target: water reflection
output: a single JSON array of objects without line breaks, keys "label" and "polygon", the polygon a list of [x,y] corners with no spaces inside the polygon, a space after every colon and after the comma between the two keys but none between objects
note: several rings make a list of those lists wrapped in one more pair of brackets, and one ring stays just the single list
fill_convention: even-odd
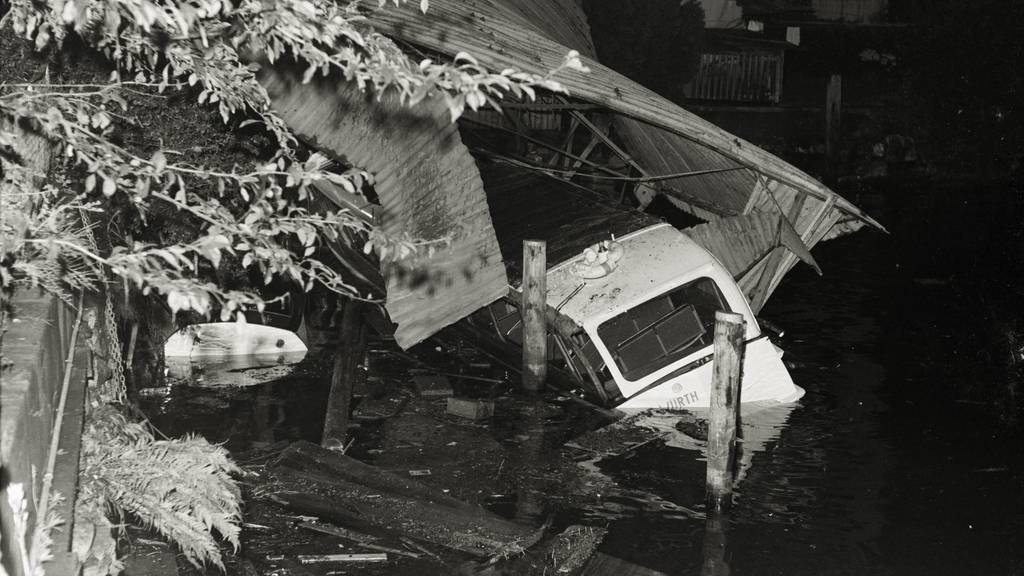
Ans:
[{"label": "water reflection", "polygon": [[727,551],[728,512],[723,512],[709,514],[705,522],[705,530],[703,542],[703,562],[700,576],[730,576],[730,570],[726,555]]},{"label": "water reflection", "polygon": [[[745,478],[753,463],[753,455],[771,449],[782,433],[792,412],[798,407],[798,403],[780,403],[769,401],[741,404],[737,425],[735,481],[737,485]],[[707,462],[707,431],[708,409],[685,411],[648,411],[636,413],[632,421],[635,425],[663,432],[664,446],[701,453],[698,461]]]},{"label": "water reflection", "polygon": [[232,356],[214,359],[167,357],[165,361],[165,372],[168,384],[184,384],[197,387],[235,387],[259,385],[292,374],[298,364],[306,356],[306,352]]},{"label": "water reflection", "polygon": [[169,383],[181,383],[201,387],[228,387],[256,385],[289,375],[296,364],[303,360],[307,353],[307,347],[295,333],[274,327],[238,322],[225,323],[204,323],[190,325],[172,334],[164,344],[165,370]]},{"label": "water reflection", "polygon": [[286,440],[319,440],[330,379],[322,374],[318,365],[304,360],[305,352],[271,355],[253,355],[198,358],[169,358],[165,360],[165,387],[139,389],[139,405],[156,427],[169,436],[177,436],[187,433],[199,433],[212,442],[224,442],[231,451],[244,450]]}]

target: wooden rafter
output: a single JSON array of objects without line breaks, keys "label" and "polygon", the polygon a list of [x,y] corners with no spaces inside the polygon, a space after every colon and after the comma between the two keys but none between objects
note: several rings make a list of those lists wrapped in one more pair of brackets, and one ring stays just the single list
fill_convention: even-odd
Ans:
[{"label": "wooden rafter", "polygon": [[625,162],[643,176],[648,178],[650,175],[631,156],[615,143],[612,139],[581,112],[574,111],[570,114],[586,127],[617,155]]},{"label": "wooden rafter", "polygon": [[568,160],[572,154],[572,145],[575,135],[575,133],[579,126],[579,121],[574,118],[571,123],[569,128],[561,144],[558,148],[558,151],[562,153],[562,156],[554,158],[552,162],[552,166],[568,166]]},{"label": "wooden rafter", "polygon": [[565,179],[571,179],[579,169],[596,147],[600,140],[600,139],[596,134],[592,135],[591,140],[580,154],[578,159],[575,160],[570,169],[565,175]]},{"label": "wooden rafter", "polygon": [[[623,177],[626,176],[612,169],[597,163],[591,161],[578,155],[568,152],[558,146],[530,136],[519,134],[521,137],[530,142],[553,151],[561,155],[570,161],[575,160],[579,161],[583,164],[594,168],[612,176]],[[514,130],[492,124],[479,120],[466,118],[465,121],[485,127],[516,134]]]}]

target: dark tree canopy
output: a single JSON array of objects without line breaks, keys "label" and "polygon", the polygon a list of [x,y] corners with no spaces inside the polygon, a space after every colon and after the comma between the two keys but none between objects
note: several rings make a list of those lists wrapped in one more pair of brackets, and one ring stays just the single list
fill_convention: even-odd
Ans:
[{"label": "dark tree canopy", "polygon": [[589,21],[599,60],[604,64],[672,100],[683,98],[683,87],[695,73],[704,36],[704,12],[700,4],[693,0],[624,0],[613,2],[601,0],[584,0],[583,4]]},{"label": "dark tree canopy", "polygon": [[938,162],[985,172],[1001,173],[1024,160],[1024,107],[1020,104],[1024,90],[1024,37],[1019,24],[1024,16],[1024,6],[1017,2],[989,0],[968,3],[944,0],[917,14],[916,33],[909,38],[903,51],[906,83],[903,120],[928,140]]}]

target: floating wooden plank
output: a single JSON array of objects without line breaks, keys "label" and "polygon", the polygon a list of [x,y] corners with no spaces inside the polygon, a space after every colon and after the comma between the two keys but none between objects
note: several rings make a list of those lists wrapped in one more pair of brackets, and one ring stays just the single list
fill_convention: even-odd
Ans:
[{"label": "floating wooden plank", "polygon": [[367,554],[334,554],[312,555],[298,555],[297,557],[300,563],[305,564],[340,562],[386,562],[388,558],[386,553],[369,553]]},{"label": "floating wooden plank", "polygon": [[368,487],[450,507],[476,511],[480,509],[420,483],[398,475],[390,473],[340,453],[325,449],[309,442],[301,441],[291,444],[275,461],[272,466],[319,473],[323,475],[361,484]]},{"label": "floating wooden plank", "polygon": [[355,84],[342,78],[317,78],[303,85],[300,71],[281,66],[273,68],[264,66],[258,76],[272,99],[272,106],[299,136],[332,157],[373,173],[380,202],[377,224],[394,239],[407,233],[412,239],[431,240],[451,239],[448,247],[428,256],[387,266],[387,309],[397,326],[396,341],[401,347],[408,347],[507,293],[507,283],[480,178],[474,161],[464,146],[441,98],[429,98],[411,109],[399,102],[394,94],[380,98],[361,92]]},{"label": "floating wooden plank", "polygon": [[333,523],[360,528],[365,525],[391,535],[401,535],[442,546],[482,558],[508,553],[518,553],[537,542],[540,535],[535,529],[504,520],[481,509],[476,513],[390,493],[385,493],[362,485],[321,474],[275,468],[271,470],[272,478],[281,489],[272,495],[272,500],[290,509],[305,515],[311,515]]}]

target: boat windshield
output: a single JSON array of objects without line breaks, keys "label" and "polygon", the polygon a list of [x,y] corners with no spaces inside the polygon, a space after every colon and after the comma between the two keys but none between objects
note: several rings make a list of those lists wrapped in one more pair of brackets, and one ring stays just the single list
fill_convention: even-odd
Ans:
[{"label": "boat windshield", "polygon": [[600,324],[597,330],[600,338],[611,353],[618,368],[627,380],[636,381],[712,343],[716,310],[731,311],[712,279],[704,277],[669,291],[630,309]]}]

